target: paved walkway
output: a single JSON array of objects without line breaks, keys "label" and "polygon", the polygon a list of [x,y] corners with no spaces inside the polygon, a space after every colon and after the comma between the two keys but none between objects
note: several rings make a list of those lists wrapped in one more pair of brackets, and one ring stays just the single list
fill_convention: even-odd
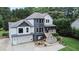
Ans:
[{"label": "paved walkway", "polygon": [[14,46],[11,46],[8,38],[4,38],[6,39],[0,39],[0,51],[56,51],[61,49],[65,47],[65,46],[62,45],[57,42],[50,46],[44,47],[36,47],[34,44],[34,42],[31,42],[18,45]]}]

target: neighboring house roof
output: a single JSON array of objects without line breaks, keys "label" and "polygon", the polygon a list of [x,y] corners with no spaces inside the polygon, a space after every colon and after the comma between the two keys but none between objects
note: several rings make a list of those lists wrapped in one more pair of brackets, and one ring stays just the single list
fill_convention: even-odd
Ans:
[{"label": "neighboring house roof", "polygon": [[9,22],[9,27],[18,27],[21,23],[25,22],[30,26],[32,26],[32,24],[28,21],[26,19],[22,19],[22,20],[15,22]]},{"label": "neighboring house roof", "polygon": [[78,19],[74,21],[71,25],[72,29],[73,28],[79,29],[79,19]]},{"label": "neighboring house roof", "polygon": [[37,18],[43,18],[47,15],[49,14],[47,13],[36,13],[36,12],[32,14],[25,19]]}]

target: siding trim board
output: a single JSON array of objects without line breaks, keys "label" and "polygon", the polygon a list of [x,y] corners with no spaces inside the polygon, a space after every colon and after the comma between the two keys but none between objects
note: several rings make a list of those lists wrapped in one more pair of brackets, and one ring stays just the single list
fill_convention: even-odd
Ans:
[{"label": "siding trim board", "polygon": [[10,36],[15,37],[26,36],[33,35],[33,33],[29,33],[31,34],[26,34],[18,35],[16,34]]}]

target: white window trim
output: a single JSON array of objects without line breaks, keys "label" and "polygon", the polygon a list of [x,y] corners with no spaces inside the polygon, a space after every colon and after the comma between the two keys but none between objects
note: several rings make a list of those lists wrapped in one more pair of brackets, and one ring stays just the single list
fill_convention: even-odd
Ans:
[{"label": "white window trim", "polygon": [[46,23],[50,23],[50,20],[48,19],[46,19]]},{"label": "white window trim", "polygon": [[[18,27],[17,30],[17,34],[20,34],[18,35],[24,34],[24,27]],[[23,33],[19,33],[19,28],[23,28]]]},{"label": "white window trim", "polygon": [[[19,35],[26,34],[30,34],[31,30],[30,32],[30,27],[26,26],[27,27],[18,27],[17,30],[17,34]],[[23,28],[23,33],[19,33],[19,28]],[[29,28],[28,32],[26,32],[26,28]]]},{"label": "white window trim", "polygon": [[[28,27],[25,27],[25,32],[26,34],[30,33],[30,27],[26,26]],[[26,28],[29,28],[27,33]]]}]

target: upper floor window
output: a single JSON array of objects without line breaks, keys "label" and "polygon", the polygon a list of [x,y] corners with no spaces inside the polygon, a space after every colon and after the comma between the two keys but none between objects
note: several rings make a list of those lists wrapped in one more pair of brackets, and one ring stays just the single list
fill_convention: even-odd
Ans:
[{"label": "upper floor window", "polygon": [[37,24],[39,20],[37,18]]},{"label": "upper floor window", "polygon": [[43,32],[43,28],[41,28],[41,32]]},{"label": "upper floor window", "polygon": [[44,20],[42,18],[42,24]]},{"label": "upper floor window", "polygon": [[23,33],[23,28],[19,28],[18,31],[19,33]]},{"label": "upper floor window", "polygon": [[38,28],[36,30],[38,33]]},{"label": "upper floor window", "polygon": [[29,28],[26,28],[26,32],[29,32]]},{"label": "upper floor window", "polygon": [[49,19],[46,19],[46,23],[49,23]]},{"label": "upper floor window", "polygon": [[41,23],[41,19],[40,18],[39,23]]},{"label": "upper floor window", "polygon": [[39,23],[43,23],[43,19],[39,19]]}]

